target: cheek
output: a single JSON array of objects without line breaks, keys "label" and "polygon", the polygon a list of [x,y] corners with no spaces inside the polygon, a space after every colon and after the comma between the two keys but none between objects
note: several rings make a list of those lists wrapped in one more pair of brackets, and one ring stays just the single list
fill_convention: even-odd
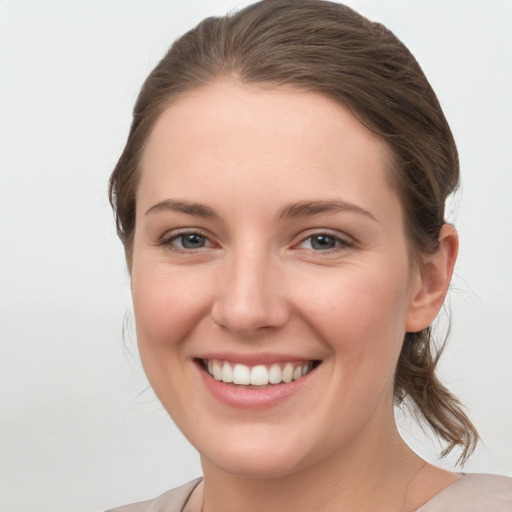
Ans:
[{"label": "cheek", "polygon": [[208,296],[204,278],[198,273],[160,271],[154,264],[139,267],[135,267],[132,276],[132,294],[137,331],[138,342],[142,357],[148,359],[153,351],[156,360],[166,351],[173,351],[181,347],[188,334],[197,326],[207,309]]},{"label": "cheek", "polygon": [[195,409],[190,405],[189,392],[197,384],[189,381],[190,377],[184,370],[190,363],[190,354],[187,342],[198,327],[207,309],[205,305],[209,299],[207,293],[198,293],[199,287],[205,285],[204,276],[178,271],[172,273],[157,267],[154,263],[134,268],[132,274],[132,296],[136,323],[137,339],[141,362],[151,386],[165,408],[178,423],[183,411],[193,415]]},{"label": "cheek", "polygon": [[408,280],[400,274],[389,271],[375,272],[368,268],[361,271],[340,272],[336,279],[326,280],[324,286],[309,287],[303,291],[303,315],[328,344],[333,352],[341,359],[346,371],[370,368],[374,371],[389,371],[390,366],[394,369],[403,340],[408,302]]}]

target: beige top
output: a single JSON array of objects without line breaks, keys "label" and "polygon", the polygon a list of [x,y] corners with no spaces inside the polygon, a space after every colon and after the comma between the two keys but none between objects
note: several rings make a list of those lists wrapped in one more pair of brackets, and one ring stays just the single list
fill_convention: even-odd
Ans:
[{"label": "beige top", "polygon": [[[465,474],[458,480],[435,496],[415,512],[512,512],[512,478],[502,476],[482,474]],[[201,481],[201,478],[167,492],[156,499],[128,505],[113,509],[106,512],[182,512],[192,492]]]}]

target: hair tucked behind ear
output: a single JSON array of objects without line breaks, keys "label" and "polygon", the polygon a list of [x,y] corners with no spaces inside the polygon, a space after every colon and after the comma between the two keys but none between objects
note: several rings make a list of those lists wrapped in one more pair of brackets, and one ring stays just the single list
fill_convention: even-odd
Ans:
[{"label": "hair tucked behind ear", "polygon": [[[125,246],[128,266],[131,266],[137,187],[141,154],[158,116],[171,102],[182,94],[219,78],[226,77],[248,84],[285,85],[320,93],[348,107],[360,121],[382,138],[391,150],[393,157],[390,167],[390,178],[401,199],[412,261],[420,255],[434,252],[437,248],[439,232],[444,222],[445,199],[458,187],[459,171],[457,151],[453,137],[436,96],[416,60],[404,45],[388,30],[380,24],[371,22],[346,6],[322,0],[264,0],[225,17],[206,19],[175,42],[144,83],[134,109],[133,122],[125,148],[111,176],[110,197],[115,213],[118,233]],[[433,430],[448,443],[445,454],[458,444],[463,450],[461,460],[465,460],[474,448],[478,435],[458,401],[438,380],[435,371],[440,352],[434,356],[430,328],[421,332],[406,334],[396,373],[395,396],[400,403],[407,395]]]}]

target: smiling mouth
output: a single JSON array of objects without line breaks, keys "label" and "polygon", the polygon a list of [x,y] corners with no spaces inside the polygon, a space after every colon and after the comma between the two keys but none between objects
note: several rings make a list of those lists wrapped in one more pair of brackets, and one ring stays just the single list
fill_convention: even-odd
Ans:
[{"label": "smiling mouth", "polygon": [[204,370],[212,377],[216,380],[228,384],[232,384],[247,387],[257,387],[261,388],[267,386],[285,384],[299,379],[309,373],[319,365],[321,361],[306,361],[275,363],[270,365],[260,364],[253,366],[214,359],[210,360],[200,358],[199,362]]}]

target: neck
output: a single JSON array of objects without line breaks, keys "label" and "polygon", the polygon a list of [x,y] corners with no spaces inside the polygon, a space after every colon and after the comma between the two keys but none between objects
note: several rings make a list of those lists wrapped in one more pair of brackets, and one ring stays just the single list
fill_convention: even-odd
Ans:
[{"label": "neck", "polygon": [[203,512],[254,512],[264,510],[268,512],[309,512],[316,509],[325,512],[344,510],[363,512],[398,511],[408,510],[407,495],[413,479],[425,464],[402,442],[393,421],[387,432],[377,428],[373,432],[371,425],[367,425],[370,432],[361,432],[341,449],[302,469],[286,475],[268,478],[230,474],[202,457],[204,477],[204,503]]}]

